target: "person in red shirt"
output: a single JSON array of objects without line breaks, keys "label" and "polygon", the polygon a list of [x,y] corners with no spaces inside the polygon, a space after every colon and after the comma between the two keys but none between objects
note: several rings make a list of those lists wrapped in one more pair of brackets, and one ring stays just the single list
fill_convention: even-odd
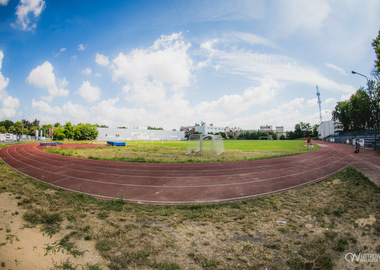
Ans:
[{"label": "person in red shirt", "polygon": [[307,140],[307,149],[310,149],[311,141],[310,137],[308,137]]}]

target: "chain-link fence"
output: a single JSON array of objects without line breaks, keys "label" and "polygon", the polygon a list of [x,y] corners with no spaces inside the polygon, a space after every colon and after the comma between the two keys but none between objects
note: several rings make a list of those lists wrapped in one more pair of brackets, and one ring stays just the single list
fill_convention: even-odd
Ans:
[{"label": "chain-link fence", "polygon": [[372,129],[370,130],[362,130],[364,131],[351,132],[343,133],[339,135],[333,135],[329,137],[329,141],[332,142],[344,144],[355,144],[356,140],[360,140],[364,143],[364,147],[375,150],[380,150],[380,129]]}]

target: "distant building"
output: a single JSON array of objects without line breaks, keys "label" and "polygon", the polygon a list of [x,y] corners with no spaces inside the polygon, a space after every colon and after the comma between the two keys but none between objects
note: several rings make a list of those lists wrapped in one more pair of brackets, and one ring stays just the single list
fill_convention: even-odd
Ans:
[{"label": "distant building", "polygon": [[334,135],[340,135],[342,132],[343,134],[344,128],[343,124],[338,122],[334,122]]},{"label": "distant building", "polygon": [[185,140],[185,135],[184,131],[178,131],[158,130],[138,129],[132,128],[134,129],[116,128],[103,128],[97,127],[98,133],[97,140],[112,141],[129,141],[138,140],[161,141],[174,141]]},{"label": "distant building", "polygon": [[224,131],[226,133],[226,137],[229,138],[231,134],[234,137],[232,138],[236,138],[240,135],[239,134],[243,132],[240,128],[232,128],[226,127]]},{"label": "distant building", "polygon": [[212,134],[223,132],[225,132],[225,128],[221,127],[209,126],[195,126],[195,131],[203,134],[207,134],[214,133]]},{"label": "distant building", "polygon": [[333,131],[335,130],[334,123],[335,125],[334,121],[322,121],[318,128],[318,136],[320,140],[327,140],[330,136],[334,135],[335,132]]},{"label": "distant building", "polygon": [[279,139],[283,134],[285,137],[284,127],[282,126],[276,126],[275,134],[276,133]]},{"label": "distant building", "polygon": [[185,137],[187,137],[195,132],[195,126],[182,126],[180,129],[181,132],[182,130],[185,134]]},{"label": "distant building", "polygon": [[260,126],[260,131],[265,132],[269,134],[272,134],[273,132],[272,125],[263,125],[265,126]]}]

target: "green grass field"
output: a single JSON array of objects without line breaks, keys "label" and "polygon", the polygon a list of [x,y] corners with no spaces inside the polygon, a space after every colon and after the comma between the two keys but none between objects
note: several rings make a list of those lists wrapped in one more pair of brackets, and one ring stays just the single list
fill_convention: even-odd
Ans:
[{"label": "green grass field", "polygon": [[153,141],[130,141],[126,142],[126,147],[102,147],[87,149],[71,149],[47,148],[46,151],[57,154],[85,158],[119,161],[138,162],[148,162],[153,163],[157,162],[168,163],[203,162],[220,162],[261,159],[279,157],[300,154],[319,149],[317,144],[313,150],[307,150],[306,143],[304,140],[265,141],[225,140],[224,143],[226,151],[217,156],[213,155],[185,154],[187,141],[167,141],[161,142]]}]

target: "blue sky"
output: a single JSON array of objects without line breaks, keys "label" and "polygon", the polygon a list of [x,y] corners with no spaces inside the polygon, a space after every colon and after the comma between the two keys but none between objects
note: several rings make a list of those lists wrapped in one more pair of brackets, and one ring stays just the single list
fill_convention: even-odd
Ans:
[{"label": "blue sky", "polygon": [[316,84],[321,92],[323,120],[330,120],[332,111],[338,101],[345,99],[366,83],[365,78],[351,74],[351,69],[369,76],[376,56],[370,44],[380,29],[380,0],[308,1],[303,0],[275,1],[254,0],[240,1],[211,0],[161,1],[98,1],[0,0],[0,120],[40,119],[42,123],[64,122],[105,124],[112,127],[123,126],[158,126],[171,129],[204,121],[219,126],[239,127],[245,129],[258,129],[260,125],[284,126],[286,130],[293,130],[295,124],[300,122],[319,123],[319,112],[316,97]]}]

